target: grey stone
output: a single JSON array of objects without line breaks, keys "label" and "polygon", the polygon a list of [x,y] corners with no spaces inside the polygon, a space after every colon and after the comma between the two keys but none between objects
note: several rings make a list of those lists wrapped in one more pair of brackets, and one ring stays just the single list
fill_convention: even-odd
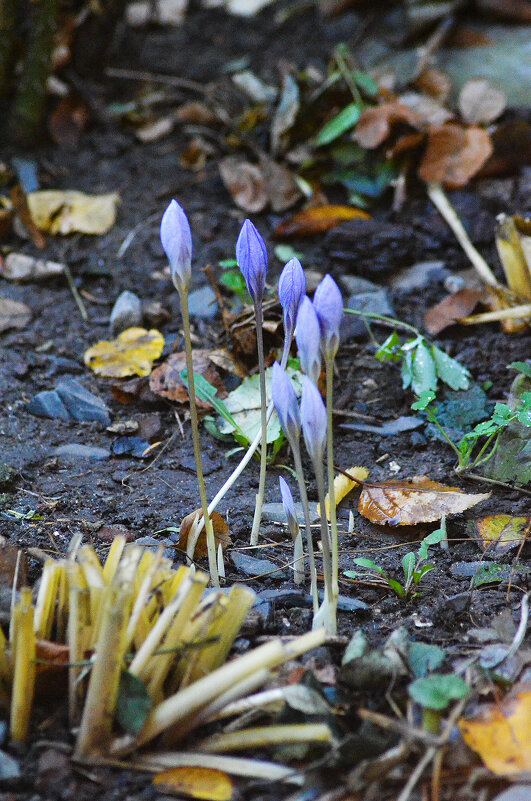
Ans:
[{"label": "grey stone", "polygon": [[39,393],[26,405],[27,411],[37,416],[45,417],[54,419],[71,420],[70,416],[60,397],[55,390],[51,391],[47,390]]},{"label": "grey stone", "polygon": [[432,284],[445,280],[451,273],[445,266],[445,262],[441,261],[430,261],[426,262],[420,262],[413,265],[395,275],[391,279],[390,284],[392,288],[405,292],[411,292],[426,288]]},{"label": "grey stone", "polygon": [[21,775],[19,764],[16,760],[6,753],[0,750],[0,779],[3,781],[18,779]]},{"label": "grey stone", "polygon": [[231,555],[233,563],[237,570],[242,572],[249,576],[260,576],[269,575],[271,579],[278,580],[288,579],[292,572],[284,568],[279,569],[278,565],[271,561],[250,556],[242,552],[235,551]]},{"label": "grey stone", "polygon": [[128,328],[142,325],[142,308],[140,299],[132,292],[126,290],[121,293],[114,304],[110,317],[110,325],[112,333],[116,335]]},{"label": "grey stone", "polygon": [[[346,304],[346,308],[361,312],[390,316],[394,316],[395,312],[391,302],[385,289],[376,287],[374,290],[357,292],[349,296]],[[367,328],[363,318],[359,316],[346,313],[343,318],[341,326],[341,337],[342,341],[346,341],[352,338],[368,338],[368,333]]]},{"label": "grey stone", "polygon": [[218,311],[218,305],[215,292],[208,284],[190,293],[188,300],[189,310],[190,316],[200,319],[207,320],[214,319]]},{"label": "grey stone", "polygon": [[[266,521],[283,523],[287,522],[283,504],[279,502],[280,503],[268,503],[263,505],[262,512],[262,518]],[[304,515],[301,502],[295,502],[295,509],[299,523],[304,525]],[[317,508],[317,504],[314,502],[310,502],[309,505],[310,517],[312,522],[318,519]]]},{"label": "grey stone", "polygon": [[345,294],[350,295],[368,292],[374,292],[382,288],[373,282],[358,276],[350,275],[343,275],[341,278],[342,289],[347,293]]},{"label": "grey stone", "polygon": [[66,408],[71,418],[76,421],[98,421],[107,427],[110,423],[110,417],[109,412],[104,402],[97,396],[93,394],[86,389],[73,378],[65,377],[58,382],[56,388],[56,392]]},{"label": "grey stone", "polygon": [[165,546],[163,556],[168,559],[173,559],[175,552],[172,540],[167,538],[159,539],[149,536],[145,536],[136,539],[134,544],[142,546],[152,551],[156,551],[159,546],[161,545]]},{"label": "grey stone", "polygon": [[76,443],[70,443],[58,447],[53,451],[54,455],[68,459],[77,460],[104,461],[110,458],[110,452],[108,449]]},{"label": "grey stone", "polygon": [[18,474],[17,470],[9,465],[9,464],[0,460],[0,489],[4,490],[8,489],[13,485],[17,478]]}]

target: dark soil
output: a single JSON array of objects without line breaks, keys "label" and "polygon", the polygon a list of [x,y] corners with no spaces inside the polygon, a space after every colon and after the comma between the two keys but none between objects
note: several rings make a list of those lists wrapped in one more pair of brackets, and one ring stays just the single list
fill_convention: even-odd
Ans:
[{"label": "dark soil", "polygon": [[[121,199],[117,224],[103,237],[49,238],[44,257],[69,263],[77,285],[102,303],[86,302],[90,320],[83,322],[67,284],[56,279],[37,286],[2,283],[2,294],[30,305],[34,318],[24,331],[1,334],[0,460],[17,471],[3,486],[0,531],[8,543],[24,548],[37,546],[56,555],[62,554],[78,530],[103,553],[109,545],[101,535],[102,526],[121,526],[138,538],[180,523],[183,517],[199,505],[189,424],[177,431],[176,410],[183,421],[185,409],[160,400],[122,405],[113,398],[110,380],[96,378],[83,364],[83,352],[98,340],[109,338],[108,315],[119,292],[130,288],[144,300],[159,300],[172,316],[162,327],[169,348],[181,350],[179,301],[169,279],[151,277],[167,265],[158,239],[158,221],[145,223],[175,196],[188,212],[194,236],[195,287],[206,283],[202,268],[232,256],[243,214],[235,209],[220,180],[214,159],[197,175],[181,168],[178,157],[189,141],[182,129],[155,144],[139,144],[131,133],[115,125],[96,124],[73,153],[46,144],[30,154],[37,162],[42,188],[73,188],[89,192],[119,191]],[[118,46],[115,63],[207,82],[213,80],[228,61],[249,54],[251,67],[266,80],[277,80],[278,60],[289,56],[300,68],[312,62],[322,67],[334,43],[350,36],[355,14],[325,24],[308,11],[285,25],[280,34],[270,14],[250,23],[215,12],[192,12],[181,30],[128,31]],[[407,604],[378,586],[341,580],[341,592],[369,603],[368,613],[340,613],[339,633],[348,637],[361,625],[376,645],[400,624],[423,641],[447,647],[453,655],[468,653],[464,634],[472,627],[487,626],[506,605],[506,588],[489,586],[468,594],[470,578],[454,578],[449,569],[453,562],[480,560],[478,546],[466,537],[466,520],[485,514],[529,512],[529,498],[516,490],[495,487],[490,500],[448,524],[450,551],[436,552],[436,568],[423,579],[421,598]],[[69,442],[109,448],[116,436],[94,423],[69,423],[29,415],[25,405],[39,390],[52,389],[60,376],[72,376],[107,403],[114,421],[133,420],[151,428],[150,441],[163,443],[152,462],[112,457],[105,461],[66,461],[53,450]],[[444,443],[416,432],[386,438],[336,427],[336,464],[342,468],[364,464],[375,481],[423,474],[473,493],[492,488],[454,475],[454,455]],[[335,390],[338,409],[370,416],[374,424],[410,413],[411,393],[402,390],[397,367],[377,363],[371,342],[353,339],[340,349]],[[359,274],[382,281],[417,261],[442,260],[453,271],[470,267],[443,221],[419,192],[399,215],[380,211],[377,220],[399,227],[401,244],[378,247],[379,271],[364,268]],[[506,364],[530,355],[530,335],[508,336],[495,326],[449,330],[437,342],[469,368],[477,383],[492,382],[489,398],[504,399],[513,378]],[[499,193],[481,182],[451,196],[454,204],[489,263],[497,264],[493,239],[494,220],[497,213],[523,211],[528,188],[516,177],[499,183]],[[357,513],[355,499],[341,511],[342,532],[346,531],[348,508],[354,507],[356,536],[341,534],[341,571],[351,567],[354,556],[368,555],[397,577],[407,543],[418,540],[436,526],[399,531],[372,525]],[[259,466],[253,462],[219,510],[227,516],[235,549],[247,547]],[[305,267],[340,277],[367,260],[367,240],[358,252],[354,241],[347,266],[332,259],[333,238],[293,243],[306,254]],[[398,318],[420,327],[425,310],[447,294],[440,281],[419,292],[390,291]],[[294,633],[309,628],[310,611],[277,603],[270,616],[249,629],[248,636]],[[212,497],[236,464],[236,457],[225,459],[226,446],[202,431],[202,443],[208,496]],[[152,792],[149,778],[108,773],[97,788],[100,798],[149,799]],[[12,798],[86,798],[97,787],[77,773],[62,785],[17,791]],[[282,565],[292,554],[282,527],[265,521],[257,553]],[[134,84],[107,79],[90,88],[103,102],[132,97]],[[223,342],[219,320],[209,323],[195,321],[195,333],[203,348]],[[278,218],[264,216],[256,221],[270,248],[273,277],[281,267],[272,254],[272,230]],[[249,582],[254,590],[289,588],[290,584],[273,576]],[[278,472],[269,472],[265,500],[279,502]],[[25,512],[34,509],[43,520],[15,520],[6,510]],[[122,259],[115,255],[130,230],[141,225]],[[329,648],[318,659],[338,663],[342,650]],[[235,570],[227,554],[227,580],[250,580]],[[9,242],[17,250],[38,255],[31,243]],[[512,593],[510,603],[516,620],[521,593]],[[273,797],[255,787],[248,795],[254,799]],[[26,780],[29,785],[36,764],[30,756]],[[58,739],[49,725],[37,736]],[[39,574],[39,561],[30,559],[31,576]],[[7,149],[1,155],[5,161],[16,153]],[[310,482],[310,497],[316,501],[315,486]],[[374,328],[381,341],[386,331]],[[454,597],[466,592],[465,603]],[[175,549],[176,563],[184,556]]]}]

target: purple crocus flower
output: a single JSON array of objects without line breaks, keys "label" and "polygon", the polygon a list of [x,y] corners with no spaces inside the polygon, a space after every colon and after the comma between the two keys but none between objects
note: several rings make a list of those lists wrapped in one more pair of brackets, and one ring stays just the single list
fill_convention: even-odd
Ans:
[{"label": "purple crocus flower", "polygon": [[340,290],[333,278],[328,273],[320,282],[314,294],[313,305],[318,317],[321,331],[321,349],[326,357],[334,358],[338,350],[340,337],[340,326],[343,315],[343,300]]},{"label": "purple crocus flower", "polygon": [[263,299],[268,262],[267,249],[261,236],[251,221],[247,218],[243,224],[236,245],[236,256],[239,267],[245,279],[249,293],[255,303],[260,303]]},{"label": "purple crocus flower", "polygon": [[300,304],[296,322],[296,330],[295,332],[301,367],[303,372],[315,383],[317,383],[321,372],[321,356],[320,349],[321,335],[319,321],[313,305],[309,298],[305,295]]},{"label": "purple crocus flower", "polygon": [[291,380],[285,371],[278,362],[274,362],[272,372],[272,399],[282,428],[284,432],[289,439],[296,439],[300,436],[301,426],[301,421],[299,407],[296,394]]},{"label": "purple crocus flower", "polygon": [[294,500],[290,489],[284,478],[280,476],[279,481],[280,488],[284,512],[286,516],[288,529],[294,541],[299,533],[299,526],[298,519],[296,514]]},{"label": "purple crocus flower", "polygon": [[302,299],[306,292],[306,279],[300,261],[294,256],[284,267],[278,282],[278,296],[283,309],[283,316],[285,337],[291,339],[294,331],[298,310]]},{"label": "purple crocus flower", "polygon": [[307,450],[315,464],[322,462],[326,445],[327,431],[327,416],[326,409],[318,389],[313,381],[304,375],[302,385],[301,412],[302,429]]},{"label": "purple crocus flower", "polygon": [[160,228],[160,237],[163,248],[169,261],[172,280],[176,288],[180,292],[188,289],[191,279],[192,237],[189,222],[183,209],[176,201],[172,200],[163,215]]}]

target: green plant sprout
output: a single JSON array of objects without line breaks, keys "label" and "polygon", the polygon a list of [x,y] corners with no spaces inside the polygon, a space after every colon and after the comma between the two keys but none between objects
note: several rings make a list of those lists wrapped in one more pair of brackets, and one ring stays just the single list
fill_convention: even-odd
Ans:
[{"label": "green plant sprout", "polygon": [[[424,576],[436,566],[432,563],[425,563],[428,556],[428,550],[430,546],[444,542],[447,538],[446,523],[443,515],[440,528],[433,531],[423,539],[417,552],[410,551],[402,558],[402,567],[404,575],[403,583],[390,577],[382,567],[372,560],[362,557],[354,559],[354,563],[360,567],[378,574],[383,580],[399,597],[412,600],[422,594],[415,590]],[[360,577],[359,571],[345,571],[343,575],[356,579]]]}]

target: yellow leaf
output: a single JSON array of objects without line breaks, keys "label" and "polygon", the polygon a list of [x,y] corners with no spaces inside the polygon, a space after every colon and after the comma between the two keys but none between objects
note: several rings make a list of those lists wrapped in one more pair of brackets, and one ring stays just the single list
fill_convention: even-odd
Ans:
[{"label": "yellow leaf", "polygon": [[154,777],[153,782],[157,789],[166,793],[183,796],[206,801],[230,801],[233,797],[233,784],[231,778],[221,770],[199,767],[177,767],[160,772]]},{"label": "yellow leaf", "polygon": [[[363,467],[355,466],[346,471],[353,479],[349,479],[343,472],[336,475],[334,479],[334,487],[335,503],[337,507],[343,499],[369,475],[369,471]],[[325,506],[328,520],[330,518],[330,505],[329,494],[327,494],[325,500]],[[320,508],[318,504],[317,513],[320,514]]]},{"label": "yellow leaf", "polygon": [[106,233],[114,224],[116,216],[116,208],[119,197],[116,193],[97,195],[89,195],[73,190],[44,190],[28,193],[27,198],[32,220],[38,228],[48,233],[66,235],[74,232],[97,235]]},{"label": "yellow leaf", "polygon": [[522,543],[531,533],[531,517],[514,517],[505,513],[476,519],[472,536],[484,550],[506,551]]},{"label": "yellow leaf", "polygon": [[531,682],[516,684],[500,704],[486,704],[481,707],[479,715],[473,719],[461,718],[458,724],[462,735],[468,746],[479,754],[486,766],[496,774],[512,774],[531,770],[531,739],[529,735],[531,730]]},{"label": "yellow leaf", "polygon": [[84,355],[85,364],[93,370],[96,374],[108,377],[118,378],[132,375],[145,376],[151,373],[153,361],[161,355],[164,347],[164,339],[161,333],[155,329],[148,331],[144,328],[135,327],[124,330],[114,341],[100,341],[86,351]]}]

